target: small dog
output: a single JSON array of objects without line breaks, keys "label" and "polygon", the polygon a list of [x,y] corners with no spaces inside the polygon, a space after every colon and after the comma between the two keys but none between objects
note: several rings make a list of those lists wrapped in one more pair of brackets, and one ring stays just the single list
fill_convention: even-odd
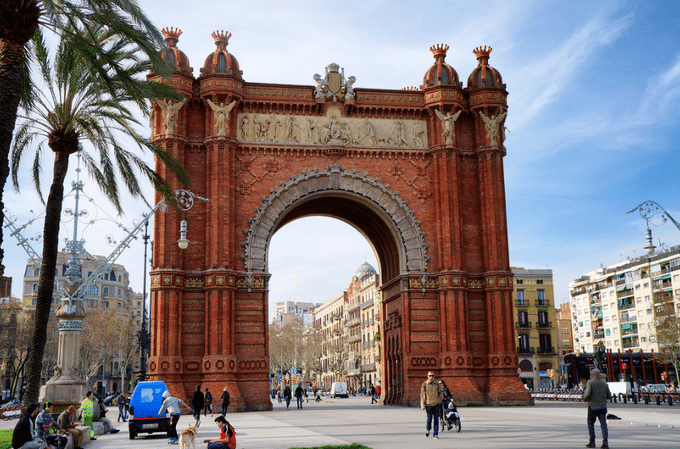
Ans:
[{"label": "small dog", "polygon": [[193,449],[195,448],[194,444],[194,440],[197,434],[197,430],[200,424],[200,421],[193,426],[188,427],[187,429],[181,432],[179,440],[179,445],[180,449]]}]

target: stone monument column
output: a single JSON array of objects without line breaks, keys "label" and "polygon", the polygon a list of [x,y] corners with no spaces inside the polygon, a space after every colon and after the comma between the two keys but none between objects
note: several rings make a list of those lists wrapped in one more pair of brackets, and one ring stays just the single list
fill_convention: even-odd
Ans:
[{"label": "stone monument column", "polygon": [[[87,315],[80,300],[73,300],[71,306],[67,301],[63,301],[61,306],[55,314],[59,320],[58,327],[59,338],[57,364],[53,377],[47,381],[46,385],[41,387],[39,400],[53,402],[57,410],[65,409],[68,405],[81,403],[89,387],[79,374],[78,369],[80,354],[80,339],[83,326],[83,318]],[[67,288],[75,290],[77,286]]]}]

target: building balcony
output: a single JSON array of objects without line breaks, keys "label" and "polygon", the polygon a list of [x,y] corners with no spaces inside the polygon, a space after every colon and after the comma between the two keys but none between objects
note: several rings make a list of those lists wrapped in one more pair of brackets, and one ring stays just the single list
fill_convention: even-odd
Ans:
[{"label": "building balcony", "polygon": [[376,364],[374,363],[369,364],[361,365],[361,370],[362,372],[366,372],[375,371],[376,369]]},{"label": "building balcony", "polygon": [[373,347],[375,345],[375,341],[370,340],[372,341],[362,342],[361,345],[361,349],[365,349]]},{"label": "building balcony", "polygon": [[359,368],[355,369],[349,370],[347,372],[347,376],[350,377],[356,377],[361,375],[361,369]]},{"label": "building balcony", "polygon": [[550,301],[547,299],[539,299],[535,301],[535,305],[538,307],[546,307],[550,306]]},{"label": "building balcony", "polygon": [[361,335],[357,335],[351,336],[348,337],[347,342],[351,344],[351,343],[355,343],[361,341]]},{"label": "building balcony", "polygon": [[519,322],[517,323],[516,324],[516,329],[530,329],[532,326],[533,325],[529,322]]},{"label": "building balcony", "polygon": [[536,350],[532,347],[518,347],[517,349],[517,353],[520,354],[533,354],[535,351]]},{"label": "building balcony", "polygon": [[540,347],[537,349],[537,353],[540,354],[554,354],[555,352],[555,348],[552,346],[548,347]]},{"label": "building balcony", "polygon": [[519,300],[516,300],[515,305],[518,307],[528,307],[529,305],[529,301],[525,299],[521,300],[517,299]]},{"label": "building balcony", "polygon": [[652,296],[653,296],[653,300],[654,304],[662,304],[673,301],[673,297],[672,292],[668,291],[666,292],[662,291],[658,291],[660,292],[654,292]]},{"label": "building balcony", "polygon": [[548,321],[546,322],[539,322],[537,323],[537,327],[540,329],[544,329],[551,328],[553,327],[552,322]]},{"label": "building balcony", "polygon": [[370,306],[374,303],[374,300],[372,299],[369,300],[364,302],[360,304],[360,308],[363,309]]}]

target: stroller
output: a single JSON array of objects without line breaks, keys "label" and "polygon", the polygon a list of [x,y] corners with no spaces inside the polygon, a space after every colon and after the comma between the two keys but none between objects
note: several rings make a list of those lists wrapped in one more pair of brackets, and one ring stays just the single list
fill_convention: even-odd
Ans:
[{"label": "stroller", "polygon": [[440,418],[441,422],[440,430],[452,430],[455,426],[456,432],[461,432],[461,422],[460,417],[455,404],[452,399],[444,399],[441,405],[441,414]]}]

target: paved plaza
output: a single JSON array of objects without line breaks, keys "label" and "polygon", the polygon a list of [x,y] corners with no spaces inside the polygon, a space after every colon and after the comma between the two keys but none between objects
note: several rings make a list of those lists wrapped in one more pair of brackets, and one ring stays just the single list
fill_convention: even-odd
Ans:
[{"label": "paved plaza", "polygon": [[[391,448],[518,448],[583,448],[587,442],[586,407],[584,403],[537,402],[534,407],[459,407],[463,430],[459,433],[445,431],[440,433],[440,439],[426,438],[424,432],[425,413],[416,408],[370,405],[370,398],[358,397],[347,399],[326,399],[321,403],[305,402],[303,410],[297,410],[293,401],[290,410],[275,401],[273,411],[229,414],[227,418],[236,430],[239,449],[271,448],[278,449],[359,443],[374,449]],[[663,448],[680,448],[680,406],[632,404],[610,404],[609,412],[621,417],[621,421],[609,421],[610,447],[614,449]],[[87,449],[169,448],[164,434],[154,434],[130,440],[126,424],[115,423],[121,430],[119,434],[102,436],[88,445]],[[196,448],[206,448],[203,439],[216,437],[218,432],[213,420],[209,416],[202,420]],[[183,415],[177,429],[185,429],[193,420],[192,416]],[[0,422],[0,427],[7,428],[16,424],[16,420]],[[601,444],[600,432],[597,426],[597,447]],[[116,417],[117,411],[112,408],[110,413]]]}]

